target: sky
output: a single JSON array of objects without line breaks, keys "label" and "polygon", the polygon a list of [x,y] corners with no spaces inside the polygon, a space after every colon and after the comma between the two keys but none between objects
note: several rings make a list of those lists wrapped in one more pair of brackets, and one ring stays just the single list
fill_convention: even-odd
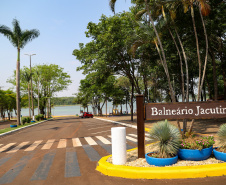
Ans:
[{"label": "sky", "polygon": [[[66,96],[71,96],[78,91],[80,80],[85,78],[81,71],[76,71],[76,68],[82,64],[72,55],[73,49],[79,49],[79,43],[86,43],[91,40],[85,36],[85,31],[87,31],[87,26],[89,22],[98,23],[101,16],[103,14],[107,16],[113,16],[109,6],[109,0],[0,0],[0,25],[5,25],[12,29],[12,20],[16,18],[20,23],[21,30],[39,29],[40,33],[39,37],[28,43],[21,51],[21,68],[24,66],[30,67],[30,57],[24,54],[37,54],[31,57],[32,66],[39,64],[56,64],[63,68],[71,77],[72,82],[67,89],[55,95],[59,97]],[[13,72],[16,68],[17,50],[6,37],[0,34],[0,88],[4,90],[14,86],[6,82],[13,74]],[[131,4],[129,0],[118,0],[115,8],[117,13],[124,11],[128,11]]]}]

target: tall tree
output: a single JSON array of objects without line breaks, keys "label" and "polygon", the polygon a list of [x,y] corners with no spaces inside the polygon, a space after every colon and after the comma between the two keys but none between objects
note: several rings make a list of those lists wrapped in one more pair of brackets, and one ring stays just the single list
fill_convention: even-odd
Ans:
[{"label": "tall tree", "polygon": [[13,46],[17,48],[17,59],[16,78],[16,93],[17,95],[16,99],[17,105],[17,125],[20,125],[20,50],[23,49],[28,42],[31,41],[39,36],[39,32],[37,29],[27,30],[21,30],[21,28],[17,19],[14,19],[12,23],[13,27],[13,30],[12,30],[8,27],[4,25],[0,25],[0,33],[7,37],[12,44]]}]

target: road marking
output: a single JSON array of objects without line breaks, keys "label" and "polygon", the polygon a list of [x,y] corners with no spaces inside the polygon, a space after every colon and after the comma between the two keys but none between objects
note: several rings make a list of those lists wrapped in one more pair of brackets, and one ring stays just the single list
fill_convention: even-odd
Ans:
[{"label": "road marking", "polygon": [[17,143],[10,143],[4,146],[5,147],[0,148],[0,154],[3,150],[4,151],[12,146],[16,144]]},{"label": "road marking", "polygon": [[44,140],[38,140],[40,141],[35,141],[32,145],[25,150],[23,151],[32,151]]},{"label": "road marking", "polygon": [[14,153],[18,151],[18,150],[30,142],[23,142],[11,150],[6,153]]},{"label": "road marking", "polygon": [[55,156],[56,152],[52,152],[45,154],[45,155],[43,159],[33,175],[30,180],[32,181],[35,180],[45,180],[47,177],[51,166],[53,162],[53,160]]},{"label": "road marking", "polygon": [[66,148],[67,142],[67,140],[65,139],[60,139],[59,143],[57,147],[58,148]]},{"label": "road marking", "polygon": [[126,136],[126,140],[127,139],[133,142],[137,142],[137,139],[131,138],[133,137]]},{"label": "road marking", "polygon": [[84,138],[87,142],[89,145],[97,145],[97,143],[90,137],[84,137]]},{"label": "road marking", "polygon": [[83,146],[82,145],[80,141],[79,138],[72,138],[73,147]]},{"label": "road marking", "polygon": [[48,140],[46,143],[41,149],[50,149],[53,144],[55,140],[56,139],[51,139],[53,140]]},{"label": "road marking", "polygon": [[89,145],[83,145],[83,147],[86,153],[91,161],[99,161],[101,158],[101,156],[97,153],[98,152]]},{"label": "road marking", "polygon": [[3,157],[5,158],[1,158],[0,161],[0,167],[2,165],[10,159],[12,157]]},{"label": "road marking", "polygon": [[79,166],[76,152],[66,152],[66,156],[65,169],[65,177],[72,177],[81,176],[80,170]]},{"label": "road marking", "polygon": [[[130,136],[137,137],[135,138],[139,137],[135,134],[127,134]],[[145,137],[146,142],[147,141],[150,141],[151,139],[147,137]]]},{"label": "road marking", "polygon": [[104,149],[110,154],[112,153],[112,146],[107,144],[105,144],[101,141],[96,141],[98,144],[99,145]]},{"label": "road marking", "polygon": [[111,142],[103,137],[101,136],[96,136],[96,138],[97,138],[105,144],[111,144]]},{"label": "road marking", "polygon": [[0,178],[0,184],[4,184],[14,182],[12,181],[16,178],[26,165],[29,160],[31,159],[32,155],[33,154],[26,156],[24,156],[7,172]]}]

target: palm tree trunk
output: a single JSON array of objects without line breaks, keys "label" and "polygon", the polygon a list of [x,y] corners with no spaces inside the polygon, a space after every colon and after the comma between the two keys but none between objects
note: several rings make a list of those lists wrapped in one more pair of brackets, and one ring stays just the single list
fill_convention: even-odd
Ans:
[{"label": "palm tree trunk", "polygon": [[201,80],[201,63],[200,54],[199,45],[197,33],[196,28],[194,16],[194,8],[192,3],[191,6],[191,13],[193,25],[195,36],[196,41],[197,53],[199,68],[199,75],[198,86],[198,90],[197,101],[199,101],[201,92],[200,93],[201,88],[200,90]]},{"label": "palm tree trunk", "polygon": [[213,76],[214,90],[214,100],[217,101],[218,95],[218,90],[217,81],[216,72],[216,68],[215,53],[214,54],[213,50],[210,46],[209,51],[209,53],[211,57],[212,61],[213,69]]},{"label": "palm tree trunk", "polygon": [[186,101],[185,100],[185,96],[184,83],[184,79],[183,68],[182,59],[179,48],[171,31],[169,27],[169,31],[175,45],[179,56],[180,61],[181,75],[181,81],[182,95],[182,102]]},{"label": "palm tree trunk", "polygon": [[205,22],[204,22],[202,13],[201,12],[201,6],[199,6],[199,11],[202,22],[203,27],[204,31],[206,46],[206,52],[204,66],[203,73],[201,81],[200,90],[201,93],[203,85],[204,82],[206,69],[208,57],[208,39],[206,30],[205,26]]},{"label": "palm tree trunk", "polygon": [[176,34],[182,50],[183,56],[185,61],[186,73],[186,84],[187,82],[186,87],[186,102],[189,102],[189,79],[188,66],[186,54],[181,40],[177,31],[175,27],[174,27]]},{"label": "palm tree trunk", "polygon": [[[201,63],[200,56],[199,52],[198,39],[197,35],[196,30],[194,19],[194,14],[193,5],[192,7],[192,13],[193,11],[192,18],[195,32],[196,40],[197,49],[199,64],[199,79],[198,90],[198,94],[197,101],[199,101],[201,92],[202,90],[203,84],[204,82],[206,69],[208,56],[208,39],[206,30],[205,25],[201,11],[201,7],[199,6],[200,17],[201,17],[202,22],[204,31],[206,46],[206,53],[204,66],[202,78],[201,80]],[[194,124],[194,120],[193,118],[189,131],[190,134],[192,132],[193,124]]]},{"label": "palm tree trunk", "polygon": [[20,108],[21,110],[20,105],[20,48],[16,49],[18,50],[17,62],[16,75],[16,96],[17,112],[17,125],[20,125],[20,117],[21,113]]},{"label": "palm tree trunk", "polygon": [[145,1],[147,12],[149,16],[149,18],[151,22],[155,33],[160,47],[163,59],[164,66],[163,64],[163,66],[167,77],[169,88],[172,101],[172,102],[176,102],[175,95],[174,91],[172,87],[169,74],[167,65],[165,55],[165,51],[164,53],[163,47],[161,41],[159,37],[159,35],[155,26],[154,22],[150,13],[149,8],[147,1],[148,0],[145,0]]}]

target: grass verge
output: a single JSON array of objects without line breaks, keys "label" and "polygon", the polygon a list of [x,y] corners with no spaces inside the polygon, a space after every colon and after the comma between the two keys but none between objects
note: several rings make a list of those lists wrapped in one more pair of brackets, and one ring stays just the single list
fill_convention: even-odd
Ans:
[{"label": "grass verge", "polygon": [[11,131],[16,130],[20,128],[35,124],[36,124],[43,121],[43,120],[39,121],[23,124],[25,125],[20,125],[16,127],[12,127],[11,129],[11,127],[2,129],[0,130],[0,134],[1,134]]}]

